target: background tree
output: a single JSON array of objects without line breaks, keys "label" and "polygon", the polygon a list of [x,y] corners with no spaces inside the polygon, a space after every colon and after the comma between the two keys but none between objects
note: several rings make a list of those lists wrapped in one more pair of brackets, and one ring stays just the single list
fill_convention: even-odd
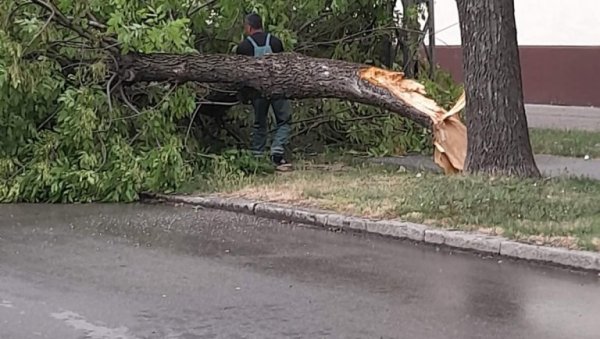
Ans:
[{"label": "background tree", "polygon": [[540,175],[533,156],[523,101],[521,73],[513,0],[457,0],[461,32],[466,98],[466,119],[468,134],[468,147],[465,168],[467,172],[476,173],[510,175],[529,177],[535,177]]}]

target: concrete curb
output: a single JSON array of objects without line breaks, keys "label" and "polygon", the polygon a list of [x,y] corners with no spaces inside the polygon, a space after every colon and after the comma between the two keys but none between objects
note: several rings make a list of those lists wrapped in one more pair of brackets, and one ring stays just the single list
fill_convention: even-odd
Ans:
[{"label": "concrete curb", "polygon": [[378,221],[342,215],[329,211],[301,208],[279,204],[239,199],[231,199],[214,196],[187,196],[154,195],[150,198],[163,200],[173,203],[180,203],[253,215],[266,218],[291,221],[331,229],[341,229],[364,232],[438,245],[519,259],[556,264],[567,267],[600,272],[600,253],[570,250],[561,248],[531,245],[512,241],[502,237],[456,231],[449,231],[397,220],[382,220]]}]

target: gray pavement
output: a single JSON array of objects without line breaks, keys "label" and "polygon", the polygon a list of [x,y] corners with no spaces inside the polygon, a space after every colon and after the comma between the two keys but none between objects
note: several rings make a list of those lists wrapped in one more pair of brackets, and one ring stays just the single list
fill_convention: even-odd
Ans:
[{"label": "gray pavement", "polygon": [[529,127],[535,128],[561,129],[595,131],[600,131],[600,108],[592,107],[579,107],[565,106],[543,105],[525,105]]},{"label": "gray pavement", "polygon": [[217,211],[158,205],[82,205],[78,206],[0,205],[0,339],[53,338],[129,339],[134,338],[312,338],[528,338],[597,338],[600,331],[600,278],[591,274],[575,273],[560,269],[464,254],[369,235],[328,232],[305,227]]},{"label": "gray pavement", "polygon": [[582,158],[575,158],[547,155],[535,155],[535,159],[539,169],[547,177],[563,176],[572,177],[581,177],[600,180],[600,159],[592,159],[586,160]]}]

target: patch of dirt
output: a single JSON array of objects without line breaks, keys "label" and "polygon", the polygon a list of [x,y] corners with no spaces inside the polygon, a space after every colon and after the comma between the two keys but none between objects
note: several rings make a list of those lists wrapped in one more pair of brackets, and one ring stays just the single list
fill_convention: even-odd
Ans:
[{"label": "patch of dirt", "polygon": [[346,172],[353,168],[351,167],[341,163],[337,163],[335,164],[313,164],[303,165],[299,166],[298,170],[317,170],[327,172]]},{"label": "patch of dirt", "polygon": [[592,243],[596,248],[596,250],[600,252],[600,238],[594,238],[592,239]]},{"label": "patch of dirt", "polygon": [[528,243],[540,246],[545,246],[560,247],[567,248],[572,250],[576,250],[580,249],[577,238],[573,237],[561,236],[554,236],[534,235],[529,236],[525,236],[518,239]]},{"label": "patch of dirt", "polygon": [[478,229],[477,227],[477,232],[487,235],[496,236],[502,236],[505,232],[505,230],[503,228],[499,227],[479,227]]},{"label": "patch of dirt", "polygon": [[221,195],[225,197],[253,199],[268,202],[297,203],[304,200],[300,191],[289,189],[277,189],[264,186],[259,187],[250,187]]}]

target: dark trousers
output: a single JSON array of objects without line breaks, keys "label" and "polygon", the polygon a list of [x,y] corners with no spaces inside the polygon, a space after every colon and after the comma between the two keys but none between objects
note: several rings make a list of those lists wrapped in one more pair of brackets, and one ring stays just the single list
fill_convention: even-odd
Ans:
[{"label": "dark trousers", "polygon": [[284,152],[284,148],[288,141],[291,130],[291,105],[289,101],[285,99],[278,99],[270,100],[260,97],[253,100],[252,104],[254,109],[254,121],[252,141],[252,152],[256,155],[263,155],[266,146],[268,131],[268,117],[269,107],[273,107],[276,123],[276,131],[271,144],[271,155],[282,155]]}]

